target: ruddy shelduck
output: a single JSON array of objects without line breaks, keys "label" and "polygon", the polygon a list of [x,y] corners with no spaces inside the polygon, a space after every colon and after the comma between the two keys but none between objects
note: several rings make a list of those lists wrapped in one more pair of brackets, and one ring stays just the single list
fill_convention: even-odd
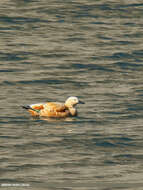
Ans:
[{"label": "ruddy shelduck", "polygon": [[77,110],[75,106],[78,104],[83,104],[85,103],[81,101],[76,97],[70,97],[64,102],[66,103],[52,102],[42,103],[27,105],[29,106],[22,106],[23,108],[28,110],[32,116],[43,116],[50,117],[61,118],[71,116],[76,116],[77,114]]}]

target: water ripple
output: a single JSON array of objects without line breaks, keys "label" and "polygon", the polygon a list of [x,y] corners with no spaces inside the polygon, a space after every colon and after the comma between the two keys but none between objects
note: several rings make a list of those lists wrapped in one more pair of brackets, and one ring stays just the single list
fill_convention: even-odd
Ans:
[{"label": "water ripple", "polygon": [[[1,24],[0,28],[1,32],[0,67],[1,91],[0,95],[1,105],[0,128],[0,157],[0,183],[30,183],[31,190],[40,189],[77,189],[81,190],[98,189],[142,189],[142,150],[143,146],[142,135],[143,129],[142,125],[143,121],[142,116],[143,111],[142,102],[143,91],[142,86],[143,77],[142,70],[143,66],[142,61],[143,57],[142,38],[143,3],[136,0],[133,2],[117,2],[100,0],[100,2],[87,0],[83,1],[48,1],[44,0],[40,1],[16,1],[0,1],[1,13]],[[87,103],[83,106],[77,105],[79,116],[74,118],[55,119],[45,118],[32,118],[26,111],[21,108],[22,105],[46,101],[59,101],[64,102],[67,97],[75,95],[79,97]],[[122,182],[117,184],[118,181]]]}]

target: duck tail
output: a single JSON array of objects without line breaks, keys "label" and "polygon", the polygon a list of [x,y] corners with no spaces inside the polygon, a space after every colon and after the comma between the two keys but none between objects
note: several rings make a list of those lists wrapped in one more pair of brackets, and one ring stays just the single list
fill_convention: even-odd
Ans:
[{"label": "duck tail", "polygon": [[28,110],[29,109],[33,109],[28,105],[24,106],[21,107]]},{"label": "duck tail", "polygon": [[[21,107],[29,111],[31,110],[33,114],[33,110],[36,114],[39,114],[40,110],[34,109],[30,106],[28,105],[24,106]],[[35,114],[34,113],[34,115],[35,115]]]}]

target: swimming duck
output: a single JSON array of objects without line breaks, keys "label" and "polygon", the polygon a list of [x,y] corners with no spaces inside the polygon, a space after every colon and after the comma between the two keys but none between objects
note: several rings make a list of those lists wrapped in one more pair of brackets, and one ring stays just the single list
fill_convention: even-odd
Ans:
[{"label": "swimming duck", "polygon": [[76,97],[70,97],[64,102],[66,103],[52,102],[42,103],[27,105],[29,106],[21,106],[25,109],[27,109],[32,116],[42,116],[59,118],[71,116],[76,116],[77,114],[77,109],[74,107],[78,104],[83,104],[85,103],[81,101]]}]

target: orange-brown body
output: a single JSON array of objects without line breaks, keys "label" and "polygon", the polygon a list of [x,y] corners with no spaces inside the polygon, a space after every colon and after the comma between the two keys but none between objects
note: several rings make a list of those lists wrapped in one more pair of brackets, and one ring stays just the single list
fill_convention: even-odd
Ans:
[{"label": "orange-brown body", "polygon": [[33,109],[28,109],[29,113],[33,116],[37,116],[50,117],[65,117],[70,116],[70,113],[67,107],[66,107],[62,104],[54,102],[49,102],[51,103],[39,104],[31,105],[31,108]]}]

